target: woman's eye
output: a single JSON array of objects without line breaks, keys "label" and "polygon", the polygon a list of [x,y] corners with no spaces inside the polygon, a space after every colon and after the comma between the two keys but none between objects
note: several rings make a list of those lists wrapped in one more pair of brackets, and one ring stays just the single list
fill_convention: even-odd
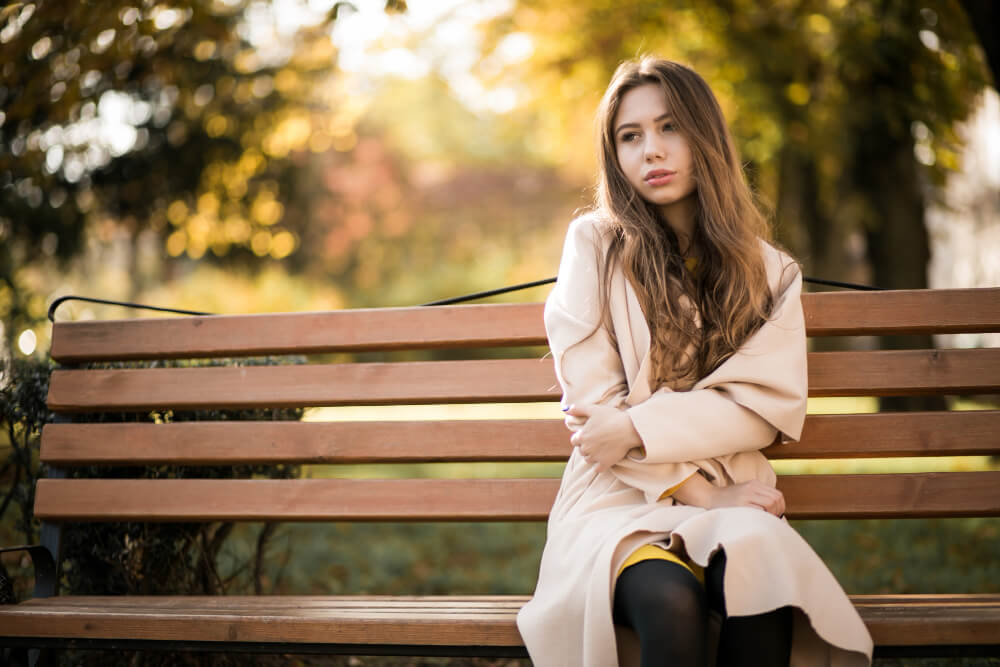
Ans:
[{"label": "woman's eye", "polygon": [[665,123],[662,128],[666,131],[674,131],[675,127],[673,123]]},{"label": "woman's eye", "polygon": [[621,136],[621,140],[625,142],[630,142],[638,136],[636,132],[630,132]]}]

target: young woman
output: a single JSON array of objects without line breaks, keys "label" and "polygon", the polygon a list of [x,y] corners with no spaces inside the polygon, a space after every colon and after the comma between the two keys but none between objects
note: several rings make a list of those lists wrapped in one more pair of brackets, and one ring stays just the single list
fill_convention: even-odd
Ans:
[{"label": "young woman", "polygon": [[553,507],[535,595],[518,615],[518,625],[535,666],[607,667],[622,664],[687,666],[720,665],[870,665],[872,641],[856,610],[822,561],[784,519],[784,501],[769,463],[759,450],[775,441],[798,441],[805,416],[807,389],[806,349],[799,264],[772,244],[767,222],[755,207],[718,103],[702,78],[684,65],[648,57],[619,66],[598,110],[600,165],[596,207],[569,225],[556,285],[545,304],[545,324],[574,445]]}]

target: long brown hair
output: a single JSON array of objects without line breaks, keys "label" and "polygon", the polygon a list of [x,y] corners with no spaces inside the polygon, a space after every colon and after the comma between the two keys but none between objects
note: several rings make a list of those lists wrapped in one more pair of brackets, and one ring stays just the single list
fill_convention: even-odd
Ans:
[{"label": "long brown hair", "polygon": [[[653,390],[668,381],[691,385],[731,356],[768,318],[773,304],[760,240],[773,243],[770,225],[758,208],[743,175],[739,158],[718,102],[705,80],[688,66],[648,56],[619,65],[600,104],[596,119],[600,164],[595,201],[609,244],[602,268],[602,323],[611,333],[609,303],[612,267],[621,265],[639,300],[651,334],[651,358],[650,383]],[[655,84],[662,92],[676,128],[690,146],[697,201],[696,216],[689,248],[699,248],[700,256],[695,276],[685,268],[677,236],[653,205],[643,199],[629,183],[618,162],[613,124],[625,92],[647,84]],[[683,297],[690,299],[702,323],[699,328],[694,309],[685,306]],[[692,342],[696,351],[693,356],[683,353]]]}]

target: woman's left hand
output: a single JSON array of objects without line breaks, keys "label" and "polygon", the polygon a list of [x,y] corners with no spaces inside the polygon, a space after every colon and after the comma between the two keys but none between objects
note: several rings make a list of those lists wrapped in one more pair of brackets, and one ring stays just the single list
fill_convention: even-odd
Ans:
[{"label": "woman's left hand", "polygon": [[620,461],[632,448],[641,446],[641,439],[626,411],[605,405],[592,404],[571,405],[566,412],[567,416],[579,417],[585,419],[583,426],[573,434],[570,440],[571,444],[578,448],[586,461],[597,466],[598,471],[604,471]]}]

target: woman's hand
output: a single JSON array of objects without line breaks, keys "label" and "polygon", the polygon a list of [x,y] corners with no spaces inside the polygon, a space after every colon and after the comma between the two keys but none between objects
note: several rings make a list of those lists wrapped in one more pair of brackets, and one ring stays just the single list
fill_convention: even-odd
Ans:
[{"label": "woman's hand", "polygon": [[672,492],[674,498],[684,504],[709,509],[721,507],[733,507],[746,506],[761,509],[779,517],[785,513],[785,504],[783,495],[780,491],[757,480],[750,481],[725,487],[716,487],[700,474],[694,474]]},{"label": "woman's hand", "polygon": [[779,517],[785,513],[785,501],[782,493],[777,489],[769,486],[757,480],[752,480],[747,482],[724,487],[712,487],[713,491],[708,494],[709,508],[720,507],[734,507],[739,506],[756,507]]},{"label": "woman's hand", "polygon": [[[626,456],[629,450],[642,444],[640,437],[626,412],[610,406],[594,404],[571,405],[567,412],[567,426],[580,424],[582,417],[583,425],[573,435],[570,440],[573,445],[578,448],[586,461],[597,466],[598,472],[606,470]],[[571,421],[569,417],[578,418]]]}]

